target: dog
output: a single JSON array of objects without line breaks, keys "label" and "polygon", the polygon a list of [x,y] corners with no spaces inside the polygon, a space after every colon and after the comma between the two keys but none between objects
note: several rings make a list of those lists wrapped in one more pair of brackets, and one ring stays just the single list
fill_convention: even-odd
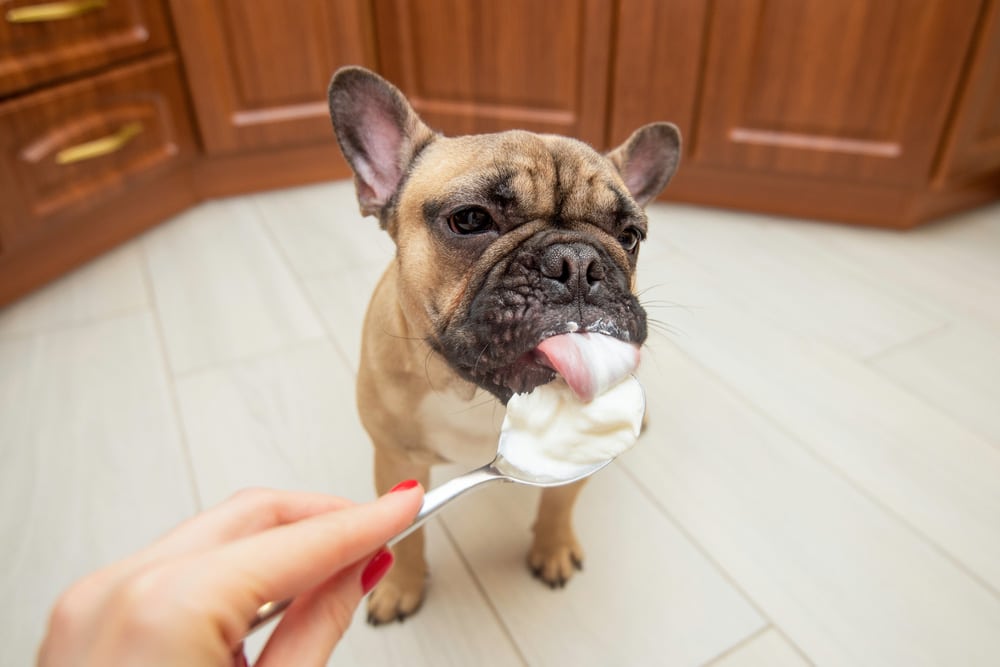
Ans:
[{"label": "dog", "polygon": [[[517,131],[447,138],[425,125],[399,89],[364,68],[350,67],[336,71],[327,93],[331,118],[341,151],[352,169],[361,213],[376,218],[395,243],[396,254],[374,290],[364,321],[356,400],[361,420],[375,447],[375,485],[383,495],[401,479],[415,479],[428,487],[430,466],[447,461],[480,465],[494,456],[503,407],[509,398],[552,380],[555,372],[531,353],[543,338],[575,331],[601,332],[640,346],[646,339],[646,315],[633,292],[638,250],[648,231],[644,208],[666,185],[680,162],[680,133],[672,123],[653,123],[637,129],[622,145],[603,155],[577,139]],[[582,483],[543,490],[527,561],[532,573],[552,587],[565,585],[584,558],[571,524],[571,512]],[[427,572],[422,529],[395,545],[395,565],[373,591],[368,602],[368,622],[380,625],[415,613],[424,599]]]}]

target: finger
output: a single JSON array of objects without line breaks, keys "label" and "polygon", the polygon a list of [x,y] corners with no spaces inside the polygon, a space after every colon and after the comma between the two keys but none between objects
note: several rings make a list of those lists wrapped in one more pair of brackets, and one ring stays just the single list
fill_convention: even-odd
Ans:
[{"label": "finger", "polygon": [[136,555],[141,560],[148,560],[181,556],[200,550],[204,550],[279,526],[295,522],[312,516],[345,508],[355,504],[348,500],[324,494],[286,491],[261,488],[241,490],[221,503],[195,516],[179,525],[162,538]]},{"label": "finger", "polygon": [[379,570],[378,574],[383,575],[391,564],[391,552],[382,548],[372,558],[367,557],[342,571],[321,586],[298,597],[270,637],[255,667],[267,667],[294,664],[325,664],[350,624],[354,614],[365,593],[362,582],[362,573],[368,571],[374,572],[373,566]]},{"label": "finger", "polygon": [[177,582],[183,582],[177,593],[198,597],[197,601],[218,625],[224,637],[234,645],[241,638],[258,607],[268,601],[289,598],[319,585],[335,573],[378,549],[390,538],[409,525],[419,510],[424,490],[418,486],[386,495],[374,502],[316,516],[263,532],[223,546],[189,561],[184,571],[177,573]]},{"label": "finger", "polygon": [[323,494],[253,488],[240,491],[219,504],[183,522],[151,545],[121,560],[93,572],[73,586],[71,595],[74,606],[95,608],[106,600],[116,586],[130,576],[153,563],[196,554],[228,542],[278,526],[289,524],[319,514],[338,510],[354,505],[352,501]]}]

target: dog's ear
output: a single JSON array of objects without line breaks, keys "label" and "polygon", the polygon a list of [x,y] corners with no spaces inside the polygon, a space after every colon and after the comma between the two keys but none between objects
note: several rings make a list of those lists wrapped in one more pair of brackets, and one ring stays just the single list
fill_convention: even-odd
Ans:
[{"label": "dog's ear", "polygon": [[630,193],[639,205],[643,207],[658,195],[668,182],[676,170],[680,159],[681,141],[679,129],[671,123],[660,122],[646,125],[635,131],[624,143],[606,155],[617,169]]},{"label": "dog's ear", "polygon": [[436,135],[420,119],[400,91],[387,81],[370,71],[359,67],[346,67],[337,71],[331,81],[328,92],[329,109],[334,128],[341,150],[354,172],[358,200],[363,214],[379,216],[398,188],[411,162],[419,150]]}]

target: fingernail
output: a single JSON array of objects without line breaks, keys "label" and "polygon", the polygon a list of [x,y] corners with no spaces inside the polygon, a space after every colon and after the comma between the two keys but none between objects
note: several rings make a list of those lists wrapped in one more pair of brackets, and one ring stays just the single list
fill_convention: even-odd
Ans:
[{"label": "fingernail", "polygon": [[361,579],[362,588],[364,594],[370,592],[389,570],[394,562],[394,558],[391,552],[383,547],[371,560],[362,572]]},{"label": "fingernail", "polygon": [[417,486],[419,482],[413,479],[409,479],[401,482],[396,485],[389,491],[390,493],[400,491],[411,489]]}]

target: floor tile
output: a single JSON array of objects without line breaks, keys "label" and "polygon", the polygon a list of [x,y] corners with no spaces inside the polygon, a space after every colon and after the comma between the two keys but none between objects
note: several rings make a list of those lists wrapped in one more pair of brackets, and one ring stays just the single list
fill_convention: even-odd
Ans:
[{"label": "floor tile", "polygon": [[148,299],[143,274],[141,256],[136,245],[133,241],[101,256],[14,303],[0,310],[0,338],[47,331],[76,324],[89,322],[147,306]]},{"label": "floor tile", "polygon": [[186,373],[212,364],[246,357],[310,338],[323,336],[322,328],[297,283],[268,237],[253,206],[242,198],[204,204],[147,233],[142,239],[172,369],[177,373]]},{"label": "floor tile", "polygon": [[304,286],[312,302],[319,312],[330,336],[352,369],[356,370],[359,362],[364,316],[376,285],[386,266],[374,264],[363,268],[347,269],[323,277],[304,279]]},{"label": "floor tile", "polygon": [[332,493],[355,499],[369,499],[372,495],[371,471],[372,448],[355,412],[353,376],[327,340],[309,342],[252,360],[235,363],[185,376],[177,381],[178,397],[199,490],[207,504],[217,503],[244,486],[262,486]]},{"label": "floor tile", "polygon": [[193,488],[173,410],[154,324],[149,314],[137,313],[47,334],[0,341],[0,504],[0,530],[6,547],[0,552],[0,593],[8,605],[0,617],[5,629],[4,662],[13,665],[33,664],[36,647],[43,634],[48,613],[58,594],[76,579],[143,546],[196,510]]},{"label": "floor tile", "polygon": [[583,491],[574,514],[575,529],[586,554],[584,568],[562,589],[552,590],[531,577],[525,563],[537,497],[537,490],[505,485],[478,492],[443,512],[442,519],[530,665],[699,665],[762,628],[766,624],[750,604],[614,465],[593,476]]},{"label": "floor tile", "polygon": [[373,265],[384,266],[394,254],[394,246],[387,233],[381,230],[376,219],[361,216],[352,181],[341,181],[254,195],[253,204],[287,256],[293,268],[300,276],[309,277],[341,272],[346,268],[367,267]]},{"label": "floor tile", "polygon": [[874,229],[861,229],[835,225],[818,225],[807,233],[814,243],[855,262],[877,277],[883,289],[891,289],[919,300],[927,307],[946,314],[950,321],[969,319],[990,327],[995,332],[1000,332],[1000,299],[990,297],[1000,292],[1000,204],[994,204],[906,233]]},{"label": "floor tile", "polygon": [[651,414],[648,430],[621,463],[785,635],[817,665],[991,665],[1000,651],[1000,601],[951,559],[814,456],[812,452],[694,361],[668,344],[660,344],[640,372]]},{"label": "floor tile", "polygon": [[959,323],[934,334],[893,349],[871,361],[871,365],[903,387],[949,415],[1000,448],[1000,334],[972,323]]},{"label": "floor tile", "polygon": [[803,339],[757,319],[751,308],[726,296],[714,275],[677,255],[668,262],[653,263],[643,275],[640,284],[662,284],[665,296],[690,307],[671,311],[672,342],[736,390],[783,429],[982,578],[1000,592],[1000,480],[1000,451],[944,414],[860,362],[816,342]]},{"label": "floor tile", "polygon": [[[921,306],[918,300],[882,288],[878,276],[868,273],[854,263],[813,243],[804,229],[796,235],[795,224],[773,218],[690,207],[656,207],[649,212],[652,243],[665,243],[677,249],[712,273],[731,295],[759,316],[788,331],[823,341],[852,356],[864,358],[943,325],[947,319]],[[799,222],[798,227],[808,227],[810,223]]]}]

